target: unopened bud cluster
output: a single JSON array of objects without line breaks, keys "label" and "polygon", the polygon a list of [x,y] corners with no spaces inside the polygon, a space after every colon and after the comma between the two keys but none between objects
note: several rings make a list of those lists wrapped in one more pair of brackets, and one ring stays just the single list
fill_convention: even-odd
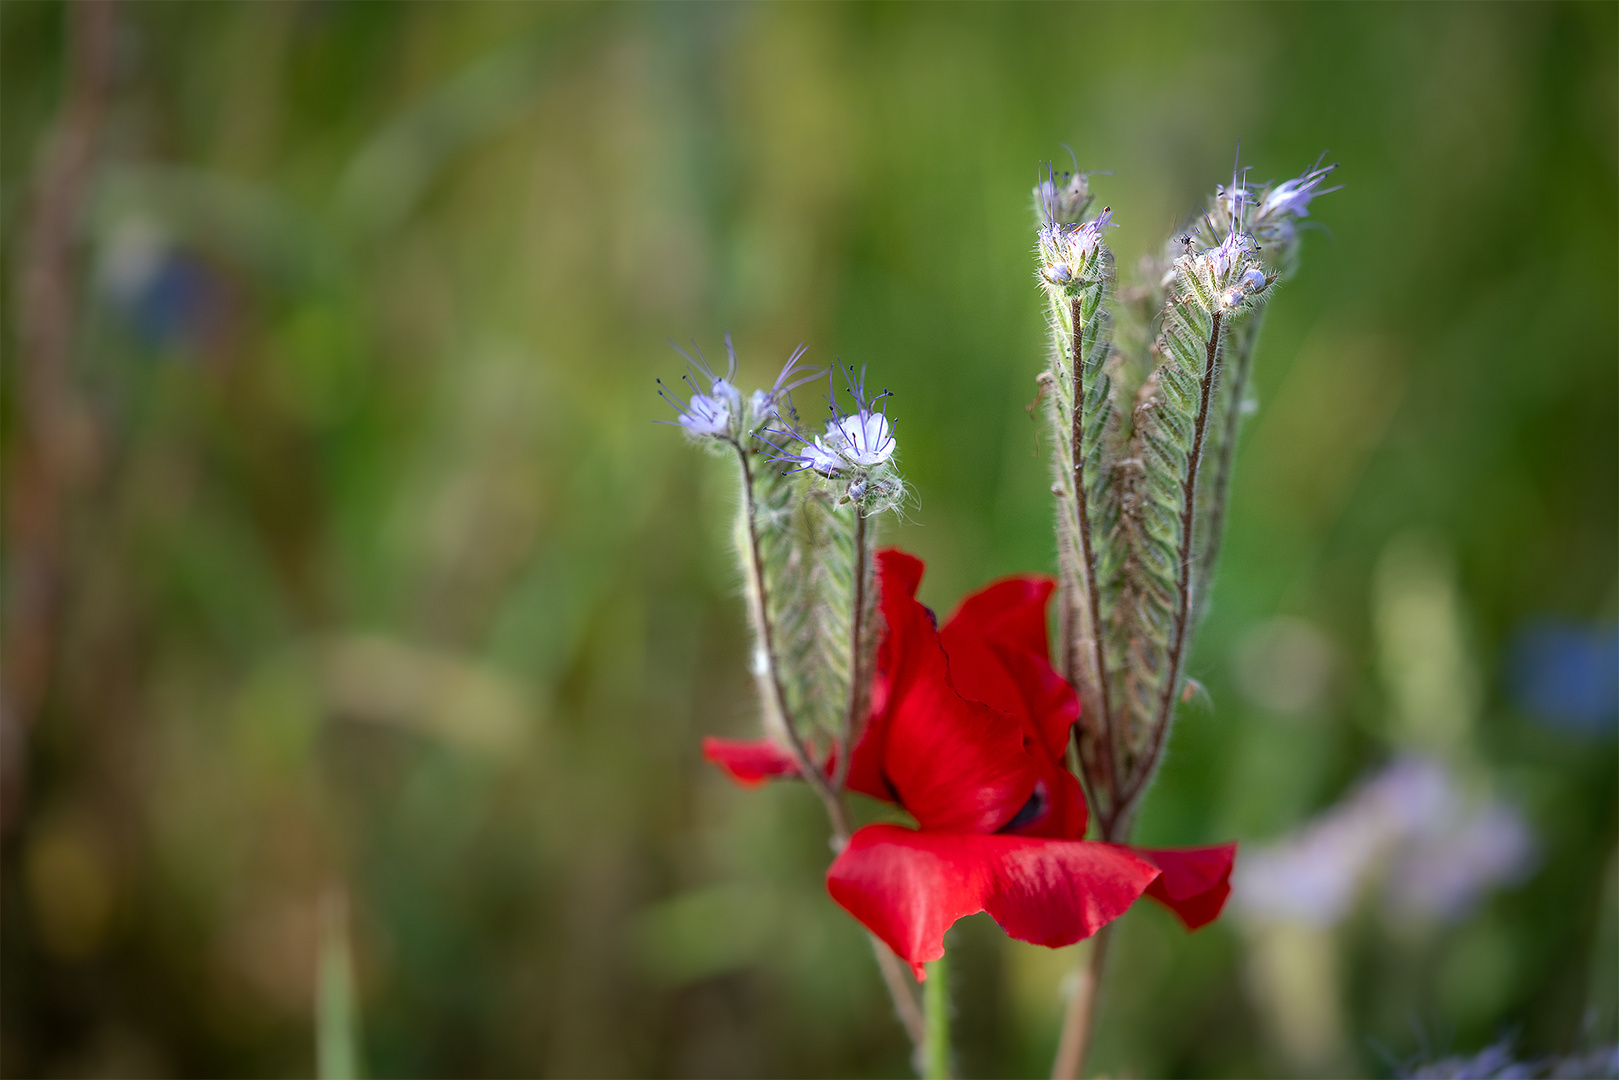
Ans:
[{"label": "unopened bud cluster", "polygon": [[1105,232],[1117,224],[1109,207],[1090,214],[1093,196],[1085,173],[1042,173],[1035,188],[1037,278],[1046,302],[1052,357],[1039,382],[1052,426],[1059,566],[1062,673],[1082,694],[1079,755],[1087,786],[1098,802],[1106,832],[1128,822],[1159,760],[1173,712],[1187,687],[1183,664],[1217,558],[1237,432],[1246,408],[1247,383],[1259,315],[1298,260],[1300,225],[1333,170],[1318,163],[1294,179],[1253,187],[1239,167],[1196,222],[1172,241],[1161,259],[1147,261],[1144,282],[1117,289]]},{"label": "unopened bud cluster", "polygon": [[1096,218],[1075,225],[1051,220],[1040,227],[1037,244],[1040,263],[1040,275],[1047,286],[1072,294],[1099,283],[1103,277],[1102,254],[1105,249],[1103,230],[1111,225],[1111,209],[1104,207]]},{"label": "unopened bud cluster", "polygon": [[1196,254],[1184,254],[1174,263],[1174,273],[1184,291],[1195,296],[1211,313],[1231,314],[1245,307],[1256,306],[1268,298],[1268,291],[1279,275],[1267,275],[1257,258],[1258,246],[1249,233],[1232,232],[1219,245]]}]

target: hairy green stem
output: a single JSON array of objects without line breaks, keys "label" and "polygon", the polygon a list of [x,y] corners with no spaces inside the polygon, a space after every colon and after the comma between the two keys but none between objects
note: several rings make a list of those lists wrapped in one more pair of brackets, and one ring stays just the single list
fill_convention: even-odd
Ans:
[{"label": "hairy green stem", "polygon": [[926,1016],[926,1037],[923,1075],[928,1080],[948,1080],[952,1075],[950,1067],[950,1036],[948,955],[927,964],[927,978],[924,984],[924,1004]]}]

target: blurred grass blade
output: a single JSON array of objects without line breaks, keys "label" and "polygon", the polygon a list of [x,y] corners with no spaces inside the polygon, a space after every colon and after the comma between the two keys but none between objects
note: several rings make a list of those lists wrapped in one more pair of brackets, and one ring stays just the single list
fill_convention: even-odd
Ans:
[{"label": "blurred grass blade", "polygon": [[351,953],[347,927],[347,906],[345,894],[340,890],[333,890],[323,904],[317,975],[316,1030],[318,1076],[323,1080],[354,1080],[363,1075],[360,1062],[359,1016],[355,996]]}]

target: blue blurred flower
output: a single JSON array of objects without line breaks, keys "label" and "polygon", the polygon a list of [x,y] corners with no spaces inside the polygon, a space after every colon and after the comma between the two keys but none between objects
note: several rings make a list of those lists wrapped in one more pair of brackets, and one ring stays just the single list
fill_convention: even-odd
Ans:
[{"label": "blue blurred flower", "polygon": [[1556,727],[1591,734],[1612,734],[1619,725],[1619,627],[1601,630],[1569,622],[1546,620],[1525,625],[1516,634],[1510,648],[1508,667],[1511,693],[1517,704],[1536,719]]},{"label": "blue blurred flower", "polygon": [[104,289],[140,342],[152,348],[203,347],[220,326],[228,310],[229,288],[220,273],[200,257],[176,245],[159,225],[143,219],[131,219],[114,228],[101,253],[100,273]]}]

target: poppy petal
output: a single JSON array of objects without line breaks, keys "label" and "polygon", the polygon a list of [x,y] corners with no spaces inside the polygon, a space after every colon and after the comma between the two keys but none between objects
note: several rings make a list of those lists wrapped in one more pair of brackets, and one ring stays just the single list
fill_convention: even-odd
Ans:
[{"label": "poppy petal", "polygon": [[874,718],[852,765],[850,787],[897,800],[925,830],[990,833],[1009,823],[1028,802],[1040,776],[1040,760],[1026,749],[1022,726],[992,707],[964,698],[949,679],[949,665],[931,614],[913,597],[921,565],[912,557],[891,550],[880,552],[881,602],[886,625],[882,668],[886,685],[883,712]]},{"label": "poppy petal", "polygon": [[[876,578],[879,590],[879,604],[885,623],[877,655],[869,714],[851,757],[847,785],[852,790],[888,801],[897,801],[897,797],[882,768],[886,752],[891,703],[895,700],[896,654],[911,622],[908,609],[912,605],[921,608],[914,599],[925,567],[920,559],[892,547],[877,552]],[[900,633],[894,632],[896,623],[902,628]]]},{"label": "poppy petal", "polygon": [[1079,702],[1072,688],[1050,665],[1046,610],[1056,584],[1047,577],[1026,576],[1003,579],[966,598],[941,631],[941,640],[951,663],[951,679],[964,696],[985,702],[1032,725],[1053,758],[1060,760],[1066,752],[1070,729],[1079,716]]},{"label": "poppy petal", "polygon": [[[1078,698],[1070,685],[1050,666],[1046,611],[1055,583],[1045,577],[1023,576],[998,581],[966,598],[939,634],[949,661],[950,680],[965,697],[989,704],[1017,719],[1023,730],[1026,750],[1040,761],[1038,769],[1043,786],[1036,786],[1033,803],[1021,810],[1012,833],[1078,839],[1085,835],[1088,815],[1083,793],[1064,765],[1070,732],[1080,713]],[[1022,821],[1034,809],[1042,812],[1030,820]]]},{"label": "poppy petal", "polygon": [[1197,930],[1218,917],[1231,891],[1230,881],[1237,845],[1233,843],[1203,848],[1161,849],[1129,848],[1134,854],[1159,868],[1163,874],[1147,889],[1148,895],[1170,909],[1189,930]]},{"label": "poppy petal", "polygon": [[941,632],[948,637],[953,633],[966,631],[988,643],[1046,657],[1050,651],[1045,610],[1055,586],[1054,580],[1045,576],[1025,575],[1002,579],[966,597],[949,619]]},{"label": "poppy petal", "polygon": [[702,751],[704,758],[723,769],[734,782],[743,787],[756,787],[771,779],[799,777],[798,768],[791,755],[771,740],[735,740],[706,736],[702,741]]},{"label": "poppy petal", "polygon": [[1125,848],[1076,840],[1047,840],[1015,836],[920,832],[880,823],[859,829],[828,870],[829,895],[910,964],[918,979],[924,977],[923,963],[944,956],[943,934],[959,918],[985,909],[1011,937],[1050,947],[1062,947],[1087,937],[1124,912],[1161,873]]}]

